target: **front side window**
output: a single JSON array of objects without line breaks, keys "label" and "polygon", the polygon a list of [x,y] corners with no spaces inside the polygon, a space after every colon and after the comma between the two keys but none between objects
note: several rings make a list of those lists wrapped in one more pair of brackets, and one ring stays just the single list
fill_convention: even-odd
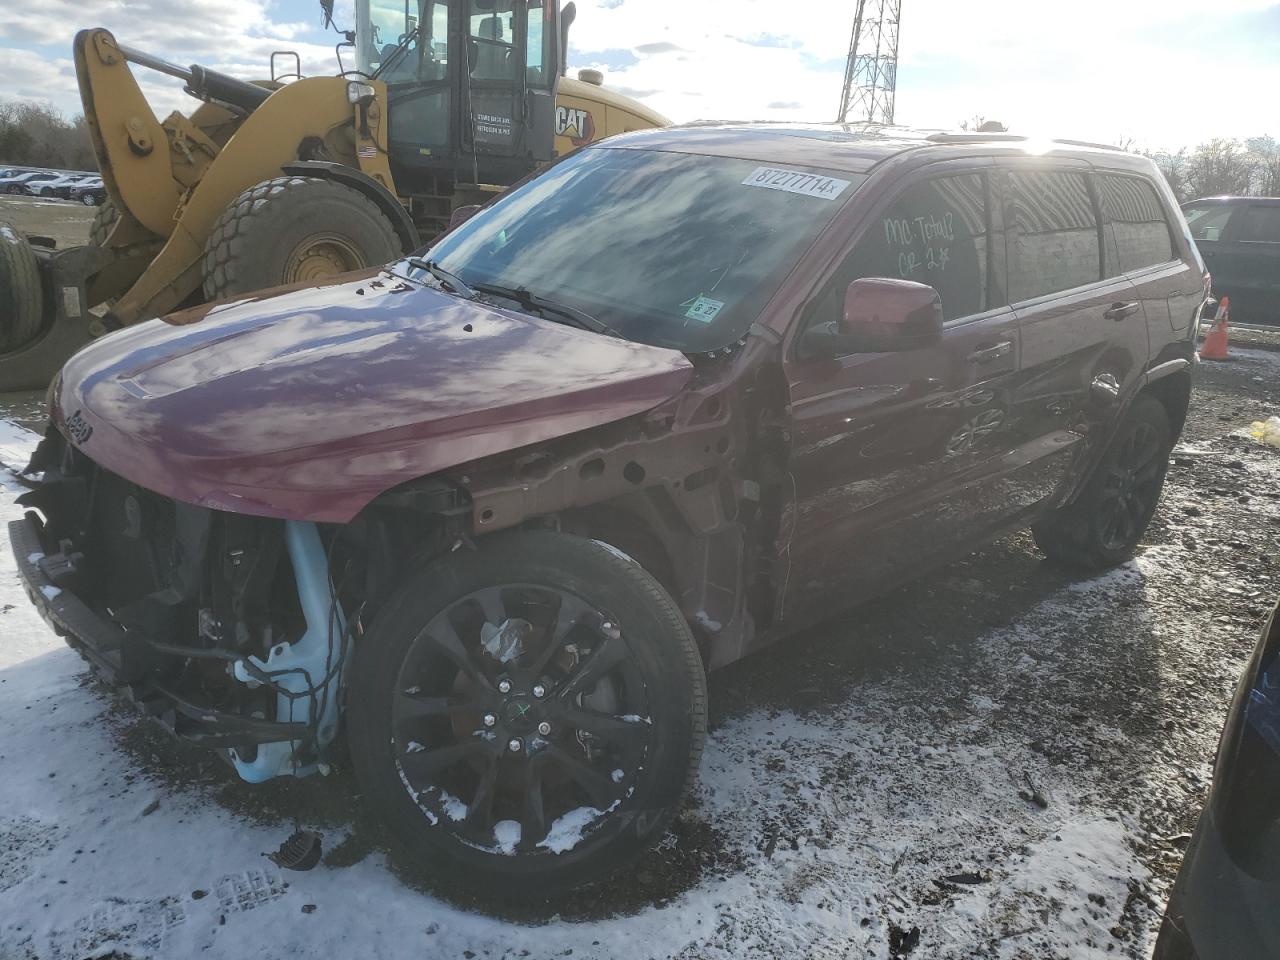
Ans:
[{"label": "front side window", "polygon": [[812,242],[865,179],[864,175],[796,167],[774,167],[755,161],[633,149],[596,147],[579,150],[449,233],[432,248],[431,258],[469,283],[523,289],[589,313],[632,340],[694,352],[720,349],[741,337]]},{"label": "front side window", "polygon": [[1220,240],[1232,216],[1238,208],[1229,204],[1216,203],[1185,207],[1184,214],[1193,240],[1214,242]]},{"label": "front side window", "polygon": [[977,173],[930,179],[907,188],[858,240],[840,275],[836,299],[842,302],[844,287],[855,279],[873,277],[905,279],[934,286],[940,296],[946,321],[986,311],[987,307],[988,247],[985,178]]},{"label": "front side window", "polygon": [[1100,250],[1097,221],[1085,176],[1080,173],[1061,171],[1011,171],[1007,178],[1007,206],[1011,213],[1012,240],[1008,279],[1010,302],[1016,303],[1096,282],[1100,279]]},{"label": "front side window", "polygon": [[1170,261],[1175,258],[1169,227],[1159,198],[1149,182],[1135,177],[1103,174],[1096,177],[1102,205],[1110,222],[1116,248],[1114,257],[1108,254],[1107,274],[1115,275]]},{"label": "front side window", "polygon": [[1280,243],[1280,205],[1252,205],[1246,208],[1239,238],[1242,242]]}]

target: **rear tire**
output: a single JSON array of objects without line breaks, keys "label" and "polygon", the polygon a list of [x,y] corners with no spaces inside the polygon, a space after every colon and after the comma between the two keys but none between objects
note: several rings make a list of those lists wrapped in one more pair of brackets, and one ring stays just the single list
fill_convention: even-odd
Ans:
[{"label": "rear tire", "polygon": [[290,176],[265,181],[245,191],[232,202],[215,224],[206,243],[203,266],[205,298],[213,300],[286,284],[320,282],[349,271],[390,262],[402,253],[400,241],[390,221],[374,203],[354,189],[324,179]]},{"label": "rear tire", "polygon": [[86,206],[92,207],[97,205],[97,199],[92,193],[85,193],[80,198],[82,203]]},{"label": "rear tire", "polygon": [[1151,395],[1141,394],[1134,399],[1083,492],[1075,501],[1043,518],[1031,528],[1036,543],[1050,559],[1079,569],[1092,570],[1118,565],[1132,556],[1158,505],[1174,440],[1165,406]]},{"label": "rear tire", "polygon": [[43,318],[41,281],[36,257],[28,242],[8,223],[0,222],[0,351],[8,352],[20,348],[39,334]]},{"label": "rear tire", "polygon": [[120,218],[119,210],[111,200],[107,198],[96,211],[90,227],[89,244],[95,246],[104,246],[113,228]]},{"label": "rear tire", "polygon": [[[356,650],[348,698],[349,745],[364,794],[395,835],[397,854],[452,881],[514,899],[543,898],[615,873],[663,836],[696,772],[706,731],[705,677],[694,639],[673,600],[650,575],[628,558],[591,540],[550,531],[503,533],[482,541],[478,550],[459,550],[415,573],[380,613]],[[521,631],[509,647],[502,643],[511,624]]]}]

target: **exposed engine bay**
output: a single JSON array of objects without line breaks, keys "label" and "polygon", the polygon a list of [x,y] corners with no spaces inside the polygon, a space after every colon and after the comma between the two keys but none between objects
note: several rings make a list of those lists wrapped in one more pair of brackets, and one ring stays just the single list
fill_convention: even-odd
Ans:
[{"label": "exposed engine bay", "polygon": [[142,710],[187,739],[219,750],[245,780],[256,782],[283,775],[303,776],[319,769],[337,732],[343,676],[360,623],[361,599],[350,589],[355,561],[332,534],[326,544],[315,524],[231,514],[181,503],[150,492],[92,463],[52,429],[28,468],[41,482],[20,501],[40,511],[39,544],[29,544],[25,557],[49,583],[40,588],[59,615],[58,599],[89,606],[98,627],[90,639],[55,623],[110,682],[123,688]]}]

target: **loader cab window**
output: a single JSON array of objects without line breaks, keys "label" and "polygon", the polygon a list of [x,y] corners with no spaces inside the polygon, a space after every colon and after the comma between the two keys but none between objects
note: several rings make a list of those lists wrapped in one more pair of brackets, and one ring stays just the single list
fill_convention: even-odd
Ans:
[{"label": "loader cab window", "polygon": [[516,21],[510,0],[472,0],[470,22],[470,76],[476,80],[515,80],[518,65],[515,47],[515,33]]},{"label": "loader cab window", "polygon": [[368,43],[364,52],[370,72],[376,72],[379,78],[390,84],[441,81],[447,79],[448,32],[448,3],[429,0],[371,0]]},{"label": "loader cab window", "polygon": [[526,15],[527,44],[526,57],[526,80],[532,86],[547,86],[551,73],[548,41],[553,36],[555,27],[553,0],[534,0],[528,4]]}]

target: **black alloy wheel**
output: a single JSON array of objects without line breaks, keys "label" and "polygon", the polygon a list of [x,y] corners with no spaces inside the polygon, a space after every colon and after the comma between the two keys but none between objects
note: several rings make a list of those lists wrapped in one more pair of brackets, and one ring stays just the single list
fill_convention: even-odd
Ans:
[{"label": "black alloy wheel", "polygon": [[1119,442],[1115,457],[1110,463],[1104,476],[1099,502],[1102,545],[1108,550],[1118,551],[1135,542],[1146,527],[1160,493],[1167,453],[1162,447],[1155,427],[1149,422],[1139,421]]},{"label": "black alloy wheel", "polygon": [[1124,415],[1088,483],[1073,502],[1040,519],[1031,527],[1037,544],[1051,559],[1083,569],[1096,569],[1119,564],[1133,555],[1155,512],[1162,491],[1173,439],[1169,416],[1161,402],[1149,394],[1138,394]]},{"label": "black alloy wheel", "polygon": [[697,762],[705,729],[705,682],[693,638],[670,597],[638,565],[592,541],[551,532],[499,535],[497,546],[474,553],[462,550],[424,572],[376,621],[357,656],[350,708],[353,758],[367,792],[409,850],[466,882],[517,897],[538,897],[602,877],[623,865],[660,837],[673,816]]}]

